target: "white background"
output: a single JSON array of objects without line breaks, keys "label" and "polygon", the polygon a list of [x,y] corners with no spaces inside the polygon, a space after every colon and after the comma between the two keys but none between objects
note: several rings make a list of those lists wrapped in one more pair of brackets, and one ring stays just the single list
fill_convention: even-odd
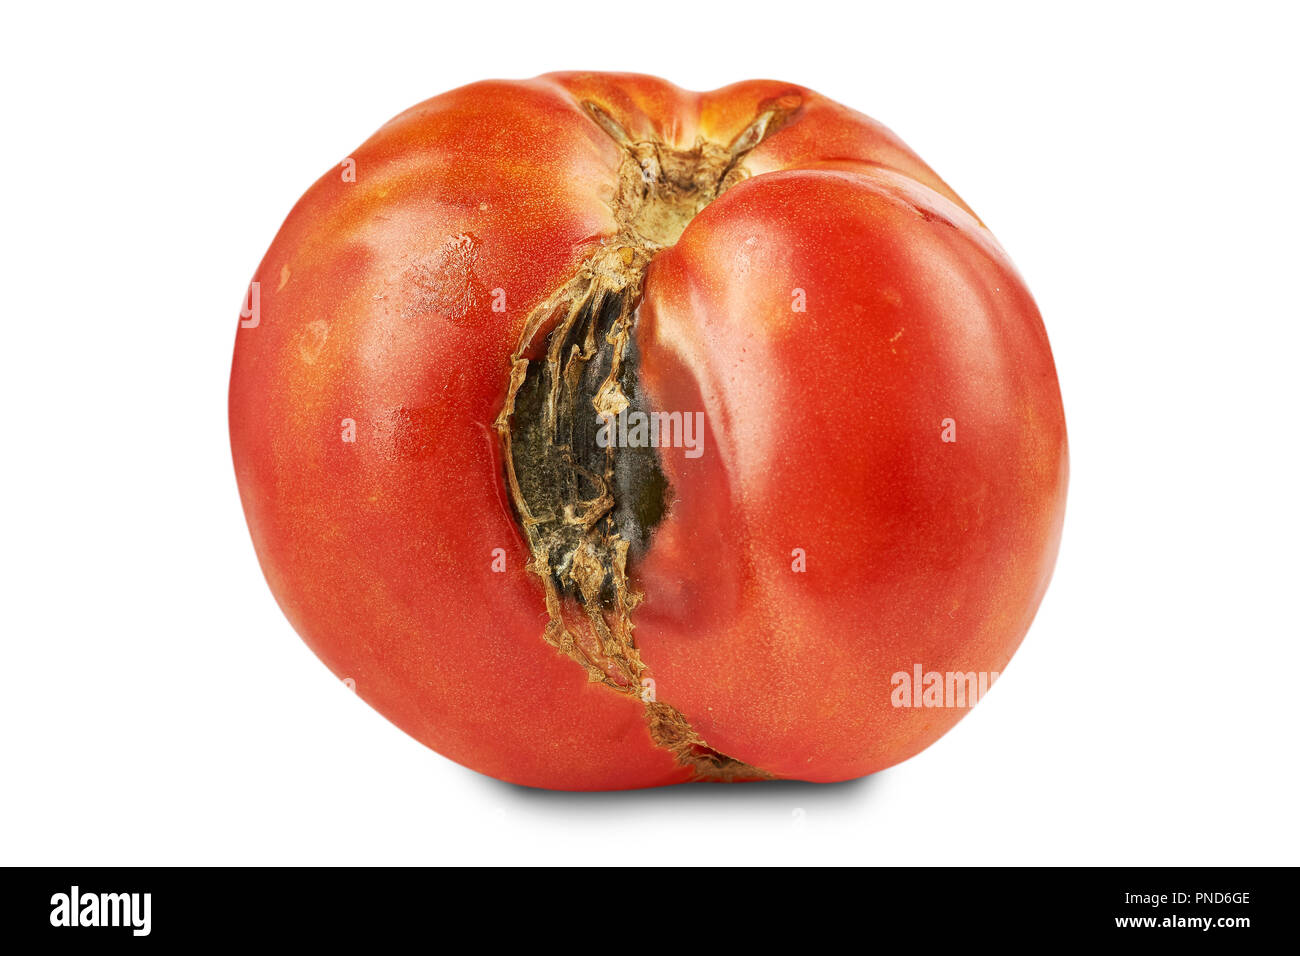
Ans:
[{"label": "white background", "polygon": [[[1300,341],[1295,14],[1281,5],[1088,5],[1068,14],[1052,6],[743,4],[728,8],[605,3],[598,17],[581,5],[367,3],[277,9],[263,4],[7,11],[3,40],[3,470],[3,655],[0,660],[0,862],[44,864],[738,862],[1157,864],[1300,863],[1297,829],[1297,365]],[[525,77],[557,68],[647,71],[700,90],[759,75],[805,84],[889,124],[981,214],[1016,261],[1041,305],[1057,358],[1071,439],[1072,477],[1062,555],[1038,621],[994,694],[923,755],[871,779],[835,786],[684,787],[626,794],[573,795],[522,790],[464,770],[405,737],[337,682],[290,630],[260,575],[240,510],[226,436],[226,388],[239,304],[253,269],[298,195],[392,115],[429,96],[484,77]]]}]

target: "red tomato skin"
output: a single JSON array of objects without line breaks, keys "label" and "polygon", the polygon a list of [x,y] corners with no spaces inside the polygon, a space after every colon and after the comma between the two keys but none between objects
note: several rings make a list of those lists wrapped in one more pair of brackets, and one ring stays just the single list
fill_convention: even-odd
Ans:
[{"label": "red tomato skin", "polygon": [[[690,775],[649,739],[640,702],[589,684],[583,671],[540,639],[546,618],[537,581],[524,571],[527,554],[505,499],[492,423],[500,409],[509,359],[530,310],[566,278],[614,223],[600,193],[584,184],[609,181],[618,153],[570,100],[548,83],[476,84],[409,110],[355,152],[357,183],[344,182],[337,170],[323,176],[292,212],[253,278],[260,283],[260,319],[238,333],[230,392],[231,441],[242,500],[261,566],[287,618],[325,664],[396,725],[449,758],[506,781],[556,789],[614,789],[680,782]],[[506,288],[506,313],[491,311],[493,288]],[[356,421],[357,441],[341,441],[344,419]],[[491,571],[496,547],[506,550],[506,572]]]},{"label": "red tomato skin", "polygon": [[[643,379],[657,408],[703,408],[710,427],[702,456],[663,455],[677,501],[640,570],[638,584],[649,596],[638,617],[638,643],[665,699],[673,700],[714,748],[782,776],[821,781],[849,779],[883,769],[922,750],[958,721],[965,710],[894,707],[891,678],[899,672],[1002,672],[1027,630],[1050,579],[1061,532],[1067,473],[1066,433],[1053,362],[1039,315],[1023,283],[984,229],[957,205],[890,172],[815,168],[772,173],[737,186],[706,209],[653,265],[637,331],[644,349]],[[805,551],[806,572],[791,572],[796,547]],[[794,289],[806,296],[807,312],[791,309]],[[945,419],[954,420],[956,441],[942,441]]]}]

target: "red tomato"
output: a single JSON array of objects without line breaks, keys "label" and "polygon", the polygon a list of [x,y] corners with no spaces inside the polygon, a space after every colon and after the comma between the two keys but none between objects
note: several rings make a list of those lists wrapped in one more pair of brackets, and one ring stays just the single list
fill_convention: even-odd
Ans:
[{"label": "red tomato", "polygon": [[267,580],[291,623],[331,669],[398,726],[449,758],[507,781],[558,789],[629,788],[704,779],[848,780],[913,756],[949,729],[1006,666],[1044,596],[1059,542],[1066,493],[1067,439],[1052,355],[1036,306],[1008,258],[970,209],[894,135],[873,121],[796,85],[758,80],[699,95],[646,76],[575,73],[471,85],[427,101],[392,120],[298,202],[257,271],[237,338],[230,394],[232,449],[247,520]]}]

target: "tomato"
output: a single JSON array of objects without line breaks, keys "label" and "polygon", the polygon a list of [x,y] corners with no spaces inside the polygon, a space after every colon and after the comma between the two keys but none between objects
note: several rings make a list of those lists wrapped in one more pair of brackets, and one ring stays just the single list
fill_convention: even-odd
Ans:
[{"label": "tomato", "polygon": [[646,76],[573,73],[467,85],[402,113],[312,187],[290,214],[255,274],[238,329],[230,392],[231,442],[242,501],[262,569],[286,616],[323,662],[398,726],[450,759],[509,782],[559,789],[619,789],[701,780],[843,780],[874,772],[917,753],[948,730],[1001,673],[1026,632],[1049,582],[1061,533],[1067,481],[1067,436],[1053,360],[1037,307],[1005,253],[970,209],[890,131],[798,85],[756,80],[699,95]]}]

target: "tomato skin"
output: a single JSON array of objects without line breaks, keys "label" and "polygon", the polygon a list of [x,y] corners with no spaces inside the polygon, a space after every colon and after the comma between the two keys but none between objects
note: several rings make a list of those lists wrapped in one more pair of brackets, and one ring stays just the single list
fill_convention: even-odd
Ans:
[{"label": "tomato skin", "polygon": [[[595,683],[541,638],[547,614],[505,489],[494,421],[502,408],[511,357],[528,319],[617,228],[610,207],[621,152],[581,105],[593,101],[632,135],[688,148],[698,136],[730,143],[765,103],[787,98],[800,111],[745,158],[751,176],[707,206],[651,265],[638,324],[643,380],[657,407],[705,410],[707,452],[698,459],[664,453],[674,503],[632,579],[644,594],[634,633],[660,698],[679,708],[711,746],[777,776],[836,781],[875,771],[916,753],[954,724],[963,711],[892,708],[888,676],[912,668],[1001,671],[1024,635],[1049,578],[1060,534],[1066,483],[1066,436],[1050,350],[1032,299],[995,241],[944,183],[883,126],[795,85],[758,80],[699,95],[646,76],[559,74],[528,81],[479,83],[442,95],[397,116],[354,153],[356,182],[327,172],[294,208],[254,276],[260,295],[258,323],[238,330],[230,390],[231,443],[241,496],[261,567],[286,616],[317,656],[393,723],[447,757],[503,780],[553,789],[615,789],[685,782],[692,774],[650,739],[640,701]],[[808,573],[790,573],[791,549],[807,550]],[[956,419],[957,442],[940,441],[941,420]],[[807,312],[791,311],[793,289],[806,292]]]},{"label": "tomato skin", "polygon": [[[952,203],[893,175],[814,168],[774,173],[740,184],[705,210],[654,264],[638,330],[645,352],[644,379],[657,407],[704,407],[705,421],[722,426],[706,437],[706,455],[664,457],[679,502],[640,571],[645,593],[673,597],[647,606],[639,618],[638,642],[662,692],[686,712],[712,746],[783,776],[829,781],[869,774],[920,751],[954,724],[963,710],[894,708],[890,678],[921,663],[927,671],[1002,672],[1045,592],[1059,541],[1066,483],[1065,431],[1052,360],[1036,308],[1007,260],[974,219]],[[806,551],[807,572],[791,573],[794,548]],[[947,418],[955,419],[956,442],[940,440]],[[795,289],[806,297],[807,312],[792,311]]]},{"label": "tomato skin", "polygon": [[[530,309],[568,276],[612,220],[598,192],[573,185],[609,178],[616,157],[579,111],[544,84],[477,84],[406,112],[354,153],[358,181],[347,184],[336,171],[324,176],[294,209],[253,278],[260,283],[260,322],[238,334],[230,393],[231,436],[238,482],[257,553],[272,590],[295,629],[338,677],[354,679],[356,692],[398,726],[448,757],[504,780],[554,788],[628,787],[680,781],[689,776],[649,740],[638,702],[589,685],[583,672],[540,640],[543,612],[536,582],[524,570],[527,554],[505,502],[491,424],[499,410],[509,355]],[[455,241],[471,236],[472,267],[457,274]],[[491,312],[492,288],[506,288],[506,313]],[[356,443],[341,441],[342,421],[357,422]],[[505,573],[491,571],[495,548],[507,551]],[[536,176],[536,168],[563,161],[555,176]],[[476,296],[454,299],[477,280]]]}]

